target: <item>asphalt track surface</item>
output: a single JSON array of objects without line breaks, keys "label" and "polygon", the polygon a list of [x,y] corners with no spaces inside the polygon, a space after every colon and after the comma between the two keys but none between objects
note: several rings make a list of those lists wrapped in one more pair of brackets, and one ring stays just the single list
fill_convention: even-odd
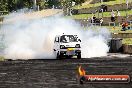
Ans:
[{"label": "asphalt track surface", "polygon": [[80,84],[79,83],[77,77],[77,69],[78,65],[82,65],[82,66],[86,71],[87,74],[121,74],[130,75],[131,78],[132,76],[132,57],[124,58],[110,58],[105,57],[101,58],[93,58],[77,59],[73,59],[53,60],[47,60],[49,59],[43,60],[24,60],[6,61],[0,62],[0,88],[132,88],[132,81],[129,82],[131,83],[123,84],[116,84],[104,83],[98,84],[100,83],[92,84],[86,83],[82,85]]}]

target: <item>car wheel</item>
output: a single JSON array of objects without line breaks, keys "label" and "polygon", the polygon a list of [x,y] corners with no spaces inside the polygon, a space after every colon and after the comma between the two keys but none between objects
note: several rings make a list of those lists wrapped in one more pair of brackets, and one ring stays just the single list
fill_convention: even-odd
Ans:
[{"label": "car wheel", "polygon": [[77,58],[77,59],[81,59],[81,53],[78,53]]},{"label": "car wheel", "polygon": [[56,59],[60,59],[59,51],[56,56]]}]

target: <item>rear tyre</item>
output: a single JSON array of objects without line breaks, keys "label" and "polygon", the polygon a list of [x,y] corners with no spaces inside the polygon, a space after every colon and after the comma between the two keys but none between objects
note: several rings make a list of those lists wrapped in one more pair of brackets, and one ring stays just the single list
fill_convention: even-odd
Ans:
[{"label": "rear tyre", "polygon": [[58,51],[56,58],[58,59],[62,59],[63,57],[63,56],[60,52],[60,55]]},{"label": "rear tyre", "polygon": [[64,58],[63,57],[63,54],[60,53],[59,58],[60,59]]},{"label": "rear tyre", "polygon": [[56,59],[60,59],[59,51],[56,56]]},{"label": "rear tyre", "polygon": [[77,59],[81,59],[81,53],[78,53],[77,58]]},{"label": "rear tyre", "polygon": [[80,84],[83,84],[83,80],[80,79]]}]

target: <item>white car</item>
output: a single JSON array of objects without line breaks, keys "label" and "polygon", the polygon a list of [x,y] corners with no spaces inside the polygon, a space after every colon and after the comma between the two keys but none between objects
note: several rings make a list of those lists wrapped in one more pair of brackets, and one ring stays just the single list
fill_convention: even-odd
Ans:
[{"label": "white car", "polygon": [[54,44],[54,49],[53,49],[57,59],[60,59],[64,57],[69,57],[70,58],[74,56],[77,56],[78,59],[82,58],[81,57],[81,41],[78,37],[77,35],[66,35],[62,34],[64,35],[59,35],[55,37]]}]

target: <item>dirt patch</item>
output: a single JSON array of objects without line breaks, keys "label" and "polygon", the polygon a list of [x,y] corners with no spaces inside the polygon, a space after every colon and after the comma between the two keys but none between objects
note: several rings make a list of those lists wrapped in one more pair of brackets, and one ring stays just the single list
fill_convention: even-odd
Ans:
[{"label": "dirt patch", "polygon": [[59,9],[47,9],[45,10],[33,12],[24,13],[21,15],[20,13],[18,17],[17,15],[15,18],[8,18],[3,22],[5,23],[9,23],[20,20],[27,19],[25,20],[29,19],[33,20],[31,19],[39,19],[40,18],[52,16],[58,13],[61,13],[63,11]]},{"label": "dirt patch", "polygon": [[81,88],[79,87],[88,88],[131,88],[132,84],[132,82],[131,82],[128,84],[87,84],[81,85],[78,83],[77,76],[77,67],[79,64],[83,66],[83,67],[86,71],[87,74],[125,74],[130,75],[131,78],[132,76],[132,59],[130,58],[116,58],[112,57],[114,58],[88,58],[79,60],[75,59],[56,60],[39,60],[21,61],[20,60],[14,61],[10,61],[0,62],[0,88],[42,88]]}]

